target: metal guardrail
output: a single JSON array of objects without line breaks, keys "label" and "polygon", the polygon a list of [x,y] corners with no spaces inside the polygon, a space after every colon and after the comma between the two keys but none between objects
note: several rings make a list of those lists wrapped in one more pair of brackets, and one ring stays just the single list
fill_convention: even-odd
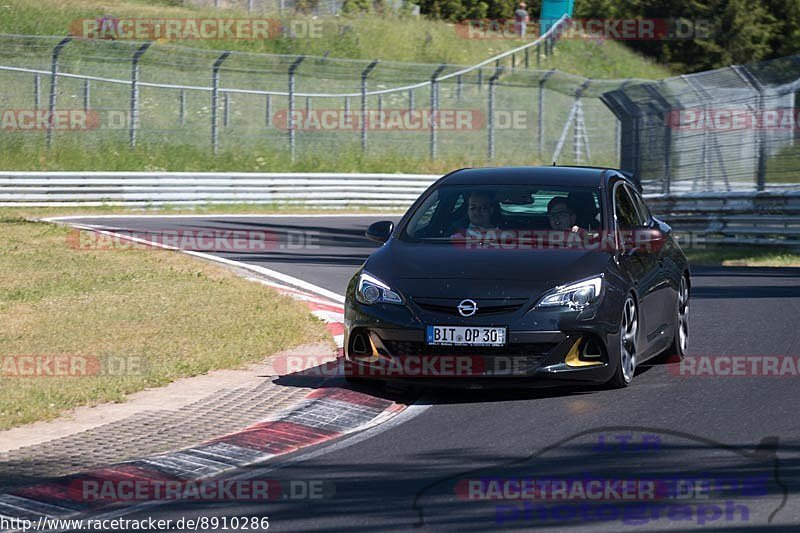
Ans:
[{"label": "metal guardrail", "polygon": [[697,242],[706,243],[800,246],[800,191],[779,192],[743,192],[703,193],[672,195],[646,195],[651,208],[682,233],[690,232],[697,237]]},{"label": "metal guardrail", "polygon": [[[200,173],[178,172],[0,172],[0,207],[143,206],[193,206],[207,204],[269,204],[345,208],[359,206],[382,208],[406,208],[431,184],[438,179],[439,175],[373,173],[365,174],[321,173]],[[714,243],[800,246],[800,191],[734,192],[663,195],[645,195],[655,214],[672,224],[679,233],[691,233],[696,242]]]},{"label": "metal guardrail", "polygon": [[362,205],[381,207],[407,207],[432,183],[441,176],[408,174],[276,173],[199,173],[163,172],[0,172],[0,206],[140,206],[254,203],[263,204],[283,204],[328,207]]}]

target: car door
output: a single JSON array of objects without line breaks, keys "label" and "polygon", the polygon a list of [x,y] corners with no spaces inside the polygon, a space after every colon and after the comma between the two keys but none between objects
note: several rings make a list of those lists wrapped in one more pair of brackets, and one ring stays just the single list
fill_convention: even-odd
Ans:
[{"label": "car door", "polygon": [[647,355],[654,343],[658,341],[661,324],[661,313],[658,308],[658,285],[662,279],[656,255],[646,247],[638,245],[636,241],[636,232],[643,227],[643,219],[633,200],[628,186],[622,181],[618,181],[613,188],[613,200],[615,223],[623,250],[618,255],[619,266],[630,278],[638,294],[638,303],[640,319],[640,355]]},{"label": "car door", "polygon": [[[671,256],[670,237],[669,233],[664,233],[664,238],[658,245],[651,248],[657,263],[658,275],[658,281],[653,292],[654,298],[657,304],[656,311],[657,322],[660,326],[657,332],[661,334],[664,347],[668,345],[672,338],[677,300],[678,283],[680,278],[675,276],[676,270],[674,261]],[[654,220],[640,193],[635,190],[629,190],[631,195],[643,221],[644,226],[661,231],[665,229]]]}]

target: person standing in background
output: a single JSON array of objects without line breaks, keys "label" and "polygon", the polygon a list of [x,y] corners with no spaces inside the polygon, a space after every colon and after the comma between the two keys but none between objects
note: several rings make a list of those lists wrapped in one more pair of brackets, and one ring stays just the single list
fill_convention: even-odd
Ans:
[{"label": "person standing in background", "polygon": [[520,38],[525,38],[527,24],[530,20],[529,15],[526,9],[526,5],[524,2],[520,2],[514,14],[516,21],[518,25],[519,34]]}]

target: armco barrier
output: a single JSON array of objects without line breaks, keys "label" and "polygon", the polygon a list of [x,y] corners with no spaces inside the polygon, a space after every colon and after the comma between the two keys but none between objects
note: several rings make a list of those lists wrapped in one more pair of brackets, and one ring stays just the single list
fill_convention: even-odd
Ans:
[{"label": "armco barrier", "polygon": [[[440,176],[434,175],[374,173],[370,174],[316,173],[193,173],[171,172],[0,172],[0,206],[44,207],[49,206],[189,206],[207,204],[269,204],[335,208],[362,206],[380,208],[406,208]],[[669,195],[647,195],[648,202],[654,211],[681,232],[692,232],[703,241],[735,244],[800,245],[800,191],[689,193]]]},{"label": "armco barrier", "polygon": [[325,207],[349,207],[357,205],[377,207],[408,207],[439,175],[383,174],[301,173],[289,174],[267,173],[93,172],[0,172],[0,206],[139,206],[255,203],[262,204],[286,204]]},{"label": "armco barrier", "polygon": [[702,193],[674,195],[647,195],[648,205],[679,231],[692,232],[701,237],[700,241],[709,243],[800,246],[800,191],[779,192],[748,192]]}]

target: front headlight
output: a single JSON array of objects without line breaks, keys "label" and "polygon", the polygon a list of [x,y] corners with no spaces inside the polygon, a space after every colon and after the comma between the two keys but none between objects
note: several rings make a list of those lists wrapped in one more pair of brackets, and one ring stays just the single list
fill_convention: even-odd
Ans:
[{"label": "front headlight", "polygon": [[603,275],[570,284],[557,287],[543,297],[536,306],[536,308],[553,307],[567,307],[577,310],[581,310],[597,301],[601,294],[603,283]]},{"label": "front headlight", "polygon": [[399,294],[391,289],[387,284],[370,274],[366,271],[362,271],[358,279],[356,290],[356,300],[361,303],[368,305],[378,303],[403,304],[403,301]]}]

